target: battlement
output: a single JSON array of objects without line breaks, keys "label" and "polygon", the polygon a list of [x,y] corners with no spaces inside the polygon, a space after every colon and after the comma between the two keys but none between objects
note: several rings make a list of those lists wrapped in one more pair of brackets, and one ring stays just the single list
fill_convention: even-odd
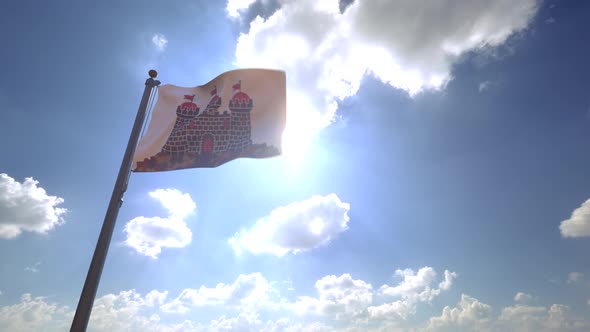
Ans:
[{"label": "battlement", "polygon": [[182,119],[192,119],[196,117],[199,113],[200,109],[198,107],[190,108],[189,108],[178,106],[176,112],[177,116]]},{"label": "battlement", "polygon": [[229,100],[229,107],[231,111],[250,111],[253,107],[253,102],[250,98],[249,102]]}]

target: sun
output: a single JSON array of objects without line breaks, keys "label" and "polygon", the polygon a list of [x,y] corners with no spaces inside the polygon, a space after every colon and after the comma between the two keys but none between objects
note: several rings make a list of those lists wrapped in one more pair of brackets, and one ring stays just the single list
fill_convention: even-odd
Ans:
[{"label": "sun", "polygon": [[291,162],[297,163],[303,161],[310,152],[314,138],[324,125],[322,116],[319,112],[315,111],[313,106],[309,99],[300,94],[290,93],[288,97],[287,112],[287,124],[282,136],[282,154]]}]

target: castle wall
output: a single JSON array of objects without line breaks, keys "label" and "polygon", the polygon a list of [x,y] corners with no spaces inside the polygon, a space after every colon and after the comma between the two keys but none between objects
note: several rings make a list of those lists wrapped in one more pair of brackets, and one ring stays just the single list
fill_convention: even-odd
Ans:
[{"label": "castle wall", "polygon": [[251,100],[249,104],[233,105],[230,101],[230,114],[227,111],[222,114],[211,109],[197,116],[198,112],[198,108],[193,112],[186,113],[178,107],[177,112],[177,117],[175,125],[167,141],[162,149],[163,152],[167,152],[177,156],[186,152],[198,154],[202,154],[203,142],[208,134],[212,139],[212,153],[216,154],[229,150],[241,150],[251,145],[251,123],[250,112],[252,105]]},{"label": "castle wall", "polygon": [[[205,135],[210,135],[213,139],[213,153],[218,153],[227,150],[230,140],[230,132],[231,128],[229,123],[230,119],[230,114],[214,114],[212,115],[204,114],[198,117],[197,116],[192,129],[187,127],[186,136],[188,144],[188,152],[197,153],[201,153],[202,146]],[[228,128],[224,128],[224,123],[227,119],[228,123]]]},{"label": "castle wall", "polygon": [[188,151],[188,146],[186,138],[187,133],[183,125],[183,120],[178,117],[175,123],[174,128],[162,150],[162,151],[172,153],[172,154],[183,153]]},{"label": "castle wall", "polygon": [[251,145],[251,136],[250,111],[237,111],[233,110],[231,114],[231,120],[230,124],[231,128],[231,137],[229,147],[230,150],[240,150],[250,145]]}]

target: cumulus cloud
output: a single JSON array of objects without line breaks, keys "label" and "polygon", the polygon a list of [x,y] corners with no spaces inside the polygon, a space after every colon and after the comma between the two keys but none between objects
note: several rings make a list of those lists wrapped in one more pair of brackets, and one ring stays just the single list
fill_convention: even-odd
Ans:
[{"label": "cumulus cloud", "polygon": [[[315,297],[307,296],[298,296],[296,301],[285,305],[289,309],[300,315],[318,315],[330,319],[352,322],[364,321],[370,325],[384,326],[394,321],[403,321],[416,313],[416,308],[419,303],[429,302],[443,291],[450,289],[456,276],[454,272],[445,271],[443,280],[437,283],[436,272],[431,267],[424,267],[415,272],[410,269],[396,271],[396,275],[404,278],[395,286],[384,285],[375,291],[371,284],[359,279],[353,279],[350,274],[343,274],[339,276],[332,275],[326,276],[316,282],[315,287],[319,296]],[[384,302],[383,298],[388,300],[394,298],[393,302]],[[381,300],[376,302],[376,298]]]},{"label": "cumulus cloud", "polygon": [[175,189],[158,189],[149,193],[149,196],[159,202],[164,208],[168,210],[168,217],[149,217],[139,216],[129,221],[126,225],[124,231],[127,237],[125,244],[142,254],[156,259],[161,252],[163,248],[181,248],[186,246],[192,242],[192,231],[188,228],[184,219],[196,211],[196,205],[188,193],[183,193]]},{"label": "cumulus cloud", "polygon": [[539,0],[524,0],[516,2],[511,0],[443,1],[425,1],[403,0],[387,1],[355,0],[341,13],[339,0],[301,0],[297,1],[281,1],[282,6],[266,19],[257,16],[251,23],[249,31],[240,35],[236,49],[236,65],[242,67],[270,67],[286,70],[288,82],[288,109],[297,111],[288,113],[289,120],[285,136],[296,135],[299,140],[331,123],[337,107],[337,101],[357,93],[363,76],[371,75],[391,86],[415,94],[425,89],[442,89],[451,78],[452,67],[466,52],[492,49],[503,44],[510,36],[525,29],[538,10]]},{"label": "cumulus cloud", "polygon": [[228,0],[227,2],[226,9],[228,16],[229,16],[233,18],[237,18],[240,16],[240,12],[244,11],[246,9],[252,4],[256,2],[256,0]]},{"label": "cumulus cloud", "polygon": [[457,306],[452,308],[448,306],[444,307],[442,315],[430,318],[426,331],[451,331],[455,332],[466,331],[512,331],[533,332],[566,331],[576,332],[586,331],[590,326],[590,321],[572,315],[568,306],[560,304],[554,304],[549,307],[518,304],[502,308],[499,315],[494,314],[493,308],[489,305],[481,302],[473,297],[463,294]]},{"label": "cumulus cloud", "polygon": [[339,276],[332,275],[326,276],[316,282],[315,287],[319,295],[318,297],[300,296],[294,304],[288,306],[293,310],[299,314],[321,314],[333,316],[336,320],[346,317],[352,317],[360,314],[372,303],[373,295],[372,285],[362,280],[355,280],[348,274],[343,274]]},{"label": "cumulus cloud", "polygon": [[562,237],[586,237],[590,236],[590,199],[588,199],[578,208],[573,211],[571,216],[569,219],[562,221],[559,227]]},{"label": "cumulus cloud", "polygon": [[577,283],[582,281],[584,277],[584,274],[580,272],[571,272],[568,274],[567,281],[565,281],[569,284],[573,283]]},{"label": "cumulus cloud", "polygon": [[478,92],[482,92],[488,89],[492,86],[493,83],[490,81],[482,81],[484,82],[480,82],[478,90],[480,91]]},{"label": "cumulus cloud", "polygon": [[393,286],[385,284],[379,288],[379,294],[383,296],[390,297],[399,298],[399,300],[382,304],[377,306],[372,306],[367,309],[370,317],[375,319],[398,320],[405,319],[414,314],[418,303],[423,302],[429,303],[443,291],[449,290],[457,276],[456,272],[444,271],[444,279],[436,284],[437,273],[432,267],[423,267],[416,272],[411,269],[400,270],[396,270],[395,275],[403,279],[397,285]]},{"label": "cumulus cloud", "polygon": [[[568,305],[531,306],[521,304],[496,308],[464,293],[455,306],[444,306],[441,314],[431,317],[420,314],[400,316],[399,312],[412,312],[416,307],[408,299],[429,299],[430,295],[419,295],[430,289],[451,287],[450,272],[438,283],[426,267],[410,274],[407,269],[396,275],[403,277],[397,285],[388,287],[395,288],[400,300],[380,306],[370,306],[384,296],[381,289],[374,290],[368,282],[353,278],[348,274],[324,276],[314,284],[318,297],[298,296],[294,302],[290,302],[273,290],[270,282],[259,273],[241,275],[231,284],[221,283],[213,287],[202,286],[195,289],[186,289],[170,300],[167,291],[153,290],[145,294],[130,290],[107,294],[96,299],[89,325],[89,332],[121,332],[126,331],[167,332],[251,331],[272,332],[341,332],[364,331],[372,332],[395,331],[438,331],[459,332],[463,331],[576,332],[589,331],[590,321],[575,315]],[[46,298],[24,294],[18,303],[0,307],[0,331],[43,331],[52,332],[68,330],[73,314],[73,308],[53,303]],[[214,319],[204,317],[221,310],[223,315]],[[184,311],[169,310],[173,303],[177,306],[186,306]],[[206,314],[194,316],[191,307],[198,307],[197,312]]]},{"label": "cumulus cloud", "polygon": [[158,51],[164,51],[168,42],[168,41],[164,35],[162,34],[156,33],[152,38],[152,42],[155,46]]},{"label": "cumulus cloud", "polygon": [[161,292],[153,290],[144,297],[133,289],[128,291],[122,291],[117,294],[107,294],[99,298],[95,301],[90,319],[89,326],[92,331],[160,331],[165,330],[161,328],[159,315],[155,313],[154,309],[165,299],[167,292]]},{"label": "cumulus cloud", "polygon": [[269,215],[259,219],[251,229],[238,232],[229,241],[237,254],[245,250],[255,254],[265,253],[283,257],[287,253],[297,253],[309,250],[326,244],[339,234],[347,230],[349,218],[347,214],[350,208],[349,204],[341,201],[336,194],[330,194],[326,196],[314,196],[306,200],[294,203],[274,209]]},{"label": "cumulus cloud", "polygon": [[218,283],[215,287],[211,288],[203,286],[197,289],[184,289],[179,296],[162,306],[163,312],[185,313],[189,311],[191,307],[196,306],[217,305],[221,305],[225,307],[239,307],[243,311],[247,311],[260,306],[268,302],[272,290],[267,280],[259,273],[251,273],[253,274],[241,275],[231,284]]},{"label": "cumulus cloud", "polygon": [[519,303],[526,304],[531,302],[532,300],[532,296],[529,294],[521,292],[517,292],[517,293],[514,298],[514,301]]},{"label": "cumulus cloud", "polygon": [[22,295],[19,303],[0,307],[0,330],[5,331],[31,331],[62,331],[68,329],[67,318],[69,315],[69,307],[48,303],[44,297],[32,297],[32,294],[27,293]]},{"label": "cumulus cloud", "polygon": [[27,178],[21,183],[4,173],[0,173],[0,238],[8,239],[13,238],[19,235],[24,231],[41,233],[44,234],[56,227],[64,222],[63,217],[68,209],[57,207],[64,202],[64,198],[48,195],[44,189],[38,186],[39,182],[31,178]]},{"label": "cumulus cloud", "polygon": [[41,263],[42,262],[36,262],[36,263],[30,266],[25,267],[25,271],[33,273],[38,273],[40,271],[39,267]]},{"label": "cumulus cloud", "polygon": [[447,306],[443,308],[441,316],[431,318],[428,326],[428,330],[445,330],[445,328],[452,328],[448,330],[454,331],[455,328],[468,328],[465,330],[474,331],[482,330],[483,327],[491,321],[493,312],[491,306],[481,302],[474,298],[464,294],[463,293],[457,307],[452,308]]}]

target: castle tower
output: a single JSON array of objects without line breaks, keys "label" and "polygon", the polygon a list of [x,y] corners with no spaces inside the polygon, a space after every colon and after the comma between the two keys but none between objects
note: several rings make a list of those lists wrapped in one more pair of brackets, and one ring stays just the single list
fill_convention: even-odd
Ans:
[{"label": "castle tower", "polygon": [[221,104],[221,99],[217,94],[217,89],[215,85],[211,92],[211,98],[205,109],[205,114],[211,114],[218,113],[218,110]]},{"label": "castle tower", "polygon": [[229,108],[231,112],[231,135],[229,149],[232,150],[241,150],[251,145],[251,120],[250,116],[253,105],[253,100],[245,93],[241,91],[241,80],[233,86],[234,92],[232,98],[229,102]]},{"label": "castle tower", "polygon": [[219,114],[219,108],[221,105],[221,99],[217,92],[216,86],[211,91],[211,98],[203,113],[196,118],[194,125],[187,130],[189,147],[189,152],[199,154],[207,155],[214,154],[226,151],[228,147],[230,139],[230,117],[229,113]]},{"label": "castle tower", "polygon": [[184,153],[189,151],[188,150],[187,129],[193,126],[194,120],[199,113],[199,108],[193,101],[195,95],[185,95],[184,98],[186,101],[177,107],[176,113],[177,117],[174,127],[167,141],[163,147],[161,152],[166,152],[171,154],[171,160],[176,161],[182,160]]}]

